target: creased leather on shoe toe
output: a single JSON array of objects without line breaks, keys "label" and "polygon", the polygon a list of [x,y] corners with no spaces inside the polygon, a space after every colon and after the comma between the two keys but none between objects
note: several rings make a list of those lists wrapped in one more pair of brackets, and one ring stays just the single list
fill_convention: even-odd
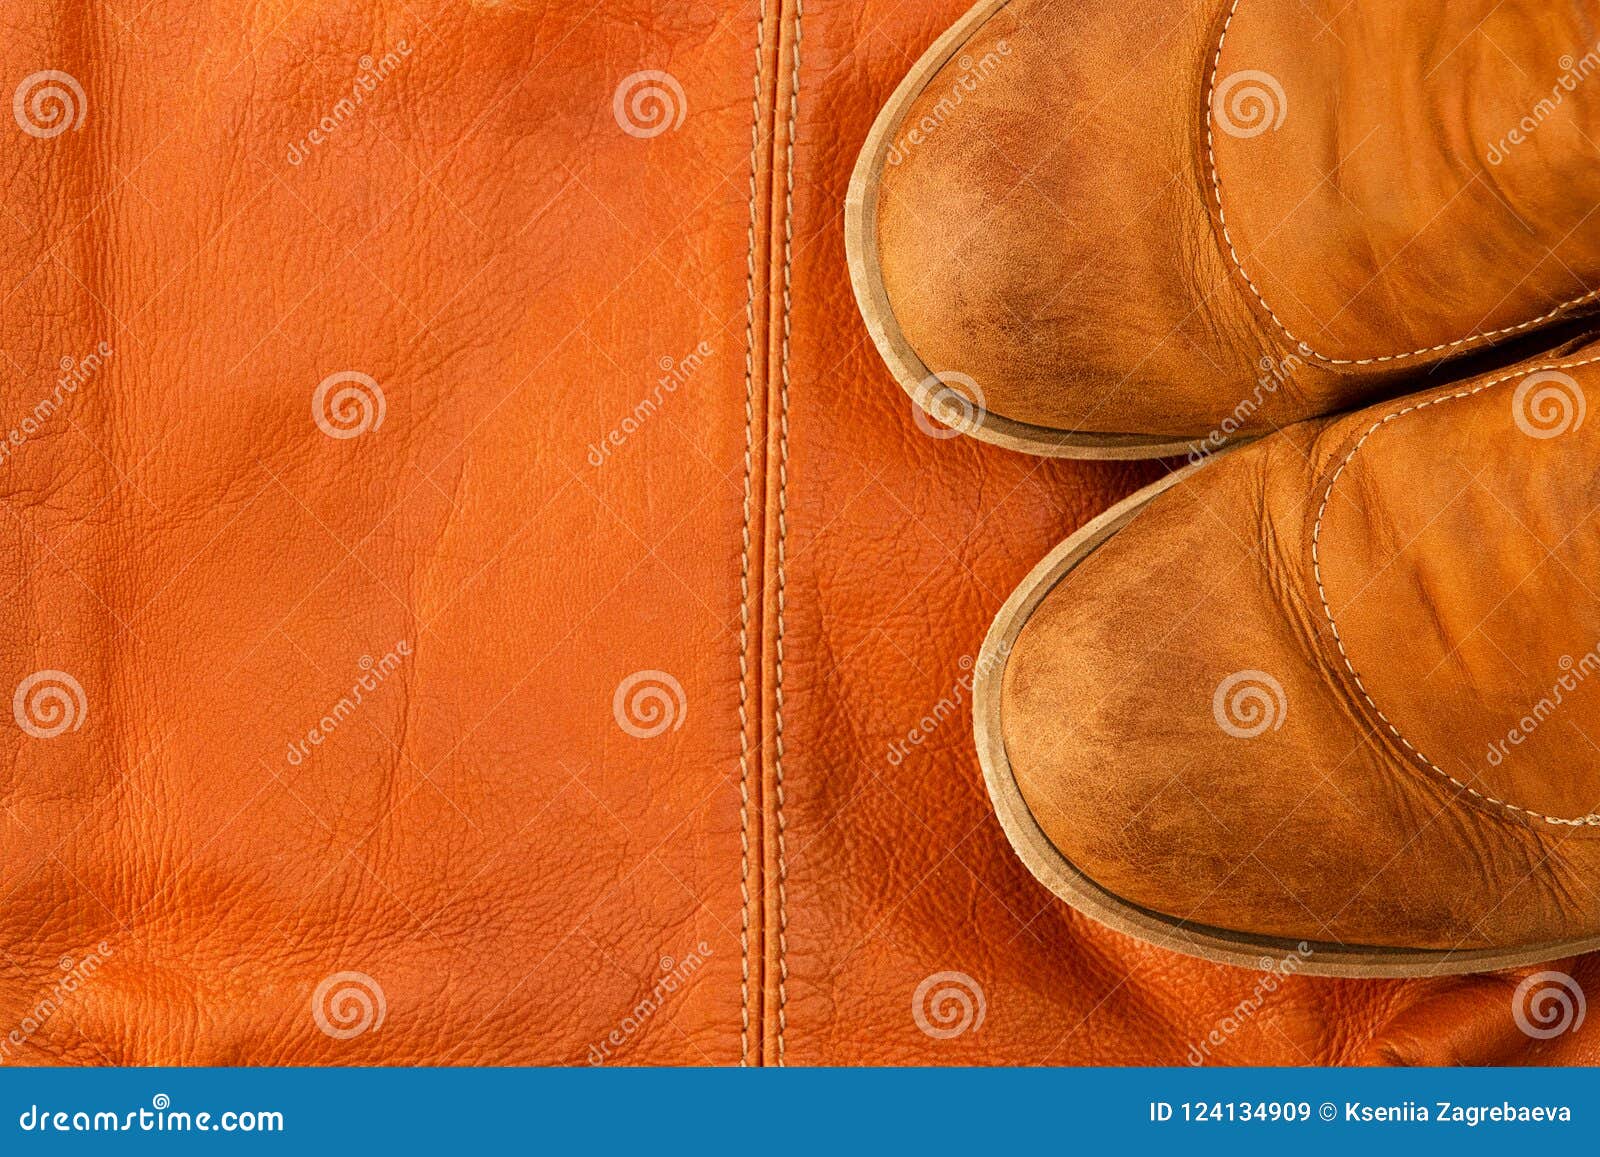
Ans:
[{"label": "creased leather on shoe toe", "polygon": [[1600,346],[1558,362],[1485,377],[1333,421],[1305,424],[1218,459],[1164,493],[1064,578],[1033,613],[1009,657],[1003,691],[1004,736],[1014,775],[1042,827],[1069,861],[1120,898],[1167,915],[1237,932],[1368,945],[1441,949],[1548,944],[1600,933],[1600,592],[1600,427],[1583,420],[1588,397],[1600,396]]},{"label": "creased leather on shoe toe", "polygon": [[1581,78],[1600,67],[1600,22],[1589,4],[1509,0],[1270,3],[1266,0],[1010,0],[933,77],[905,117],[882,177],[877,221],[883,282],[899,326],[928,369],[1012,420],[1063,430],[1211,437],[1260,432],[1438,381],[1424,376],[1441,361],[1542,338],[1554,324],[1594,311],[1600,252],[1587,219],[1600,194],[1592,141],[1600,138],[1600,87]]}]

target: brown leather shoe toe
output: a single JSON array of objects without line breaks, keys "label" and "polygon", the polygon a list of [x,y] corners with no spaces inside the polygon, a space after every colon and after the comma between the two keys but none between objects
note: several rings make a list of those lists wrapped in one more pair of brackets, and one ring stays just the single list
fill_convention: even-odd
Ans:
[{"label": "brown leather shoe toe", "polygon": [[1547,960],[1600,946],[1600,421],[1586,420],[1589,398],[1600,398],[1600,344],[1558,361],[1499,373],[1341,418],[1305,423],[1166,478],[1069,539],[1013,594],[986,641],[976,708],[979,747],[992,797],[1013,844],[1035,874],[1072,905],[1130,934],[1192,954],[1251,965],[1295,952],[1301,971],[1346,975],[1404,975],[1475,971]]},{"label": "brown leather shoe toe", "polygon": [[1600,138],[1600,54],[1592,5],[1574,0],[1306,0],[984,0],[930,49],[883,109],[862,153],[847,202],[847,241],[856,293],[870,331],[897,379],[927,410],[983,439],[1042,454],[1136,458],[1225,443],[1433,384],[1445,359],[1496,357],[1503,364],[1555,343],[1548,331],[1594,312],[1600,255],[1590,217],[1600,192],[1592,141]]}]

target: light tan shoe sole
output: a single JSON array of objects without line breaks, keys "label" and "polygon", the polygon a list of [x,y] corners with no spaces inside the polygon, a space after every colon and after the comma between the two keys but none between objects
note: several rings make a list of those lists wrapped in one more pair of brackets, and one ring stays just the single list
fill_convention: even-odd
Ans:
[{"label": "light tan shoe sole", "polygon": [[984,23],[1010,0],[982,0],[934,43],[903,80],[879,114],[865,142],[850,182],[845,209],[846,250],[853,288],[864,321],[884,361],[914,403],[938,421],[980,440],[1009,449],[1041,456],[1093,459],[1141,459],[1185,454],[1204,443],[1166,436],[1069,432],[1016,421],[969,404],[920,359],[901,330],[883,284],[876,225],[879,180],[908,109],[932,79]]},{"label": "light tan shoe sole", "polygon": [[1178,471],[1122,501],[1060,544],[1031,572],[1004,605],[988,633],[977,664],[974,691],[974,731],[988,793],[1010,843],[1031,873],[1065,903],[1100,923],[1139,940],[1194,957],[1241,967],[1338,977],[1389,978],[1457,975],[1528,966],[1600,949],[1600,937],[1537,947],[1448,951],[1401,949],[1291,940],[1247,934],[1195,924],[1141,908],[1104,889],[1074,865],[1052,843],[1031,812],[1013,775],[1003,740],[1001,691],[1006,658],[1033,611],[1073,568],[1134,519],[1156,497],[1207,464],[1202,462]]}]

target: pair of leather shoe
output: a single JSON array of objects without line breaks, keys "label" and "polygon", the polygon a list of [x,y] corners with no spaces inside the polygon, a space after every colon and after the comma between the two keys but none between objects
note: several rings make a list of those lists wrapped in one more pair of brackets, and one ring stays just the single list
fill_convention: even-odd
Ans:
[{"label": "pair of leather shoe", "polygon": [[880,114],[856,171],[846,212],[851,271],[865,319],[892,372],[919,404],[983,440],[1044,455],[1121,458],[1187,454],[1190,462],[1061,543],[1011,596],[987,638],[975,708],[979,754],[1000,820],[1028,868],[1073,907],[1149,942],[1248,966],[1293,952],[1299,971],[1341,975],[1435,975],[1530,964],[1600,946],[1600,417],[1586,420],[1600,371],[1600,12],[1580,0],[984,0],[931,48]]}]

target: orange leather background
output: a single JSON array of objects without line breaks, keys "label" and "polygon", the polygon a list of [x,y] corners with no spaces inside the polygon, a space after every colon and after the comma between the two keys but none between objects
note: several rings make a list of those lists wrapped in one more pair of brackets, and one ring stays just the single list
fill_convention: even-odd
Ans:
[{"label": "orange leather background", "polygon": [[[45,68],[70,72],[84,88],[81,126],[43,139],[0,123],[7,430],[103,340],[114,354],[0,464],[5,600],[0,605],[0,691],[41,670],[70,673],[84,691],[80,726],[49,739],[4,727],[0,826],[0,1059],[5,1063],[1175,1063],[1227,1023],[1217,1063],[1584,1059],[1591,1030],[1534,1043],[1513,1025],[1510,977],[1393,984],[1292,979],[1257,1002],[1257,976],[1146,949],[1070,914],[1024,871],[991,817],[971,743],[963,676],[1003,598],[1050,546],[1160,468],[1040,462],[921,431],[858,322],[844,263],[840,207],[856,151],[880,102],[964,0],[707,3],[374,3],[73,5],[26,0],[3,17],[1,89]],[[312,418],[313,391],[339,372],[367,373],[384,395],[384,421],[351,438],[328,437]],[[612,97],[643,69],[672,75],[683,122],[649,137],[622,131]],[[929,1035],[912,1009],[919,985],[938,972],[963,972],[985,1013],[958,1036]],[[665,691],[666,729],[638,739],[618,722],[617,687],[641,671]],[[320,143],[287,160],[364,69],[404,40],[411,50]],[[286,753],[402,641],[409,652],[297,762]],[[318,990],[351,972],[383,1010],[349,1036]],[[891,757],[942,699],[957,707]],[[58,992],[92,955],[94,975]]]}]

